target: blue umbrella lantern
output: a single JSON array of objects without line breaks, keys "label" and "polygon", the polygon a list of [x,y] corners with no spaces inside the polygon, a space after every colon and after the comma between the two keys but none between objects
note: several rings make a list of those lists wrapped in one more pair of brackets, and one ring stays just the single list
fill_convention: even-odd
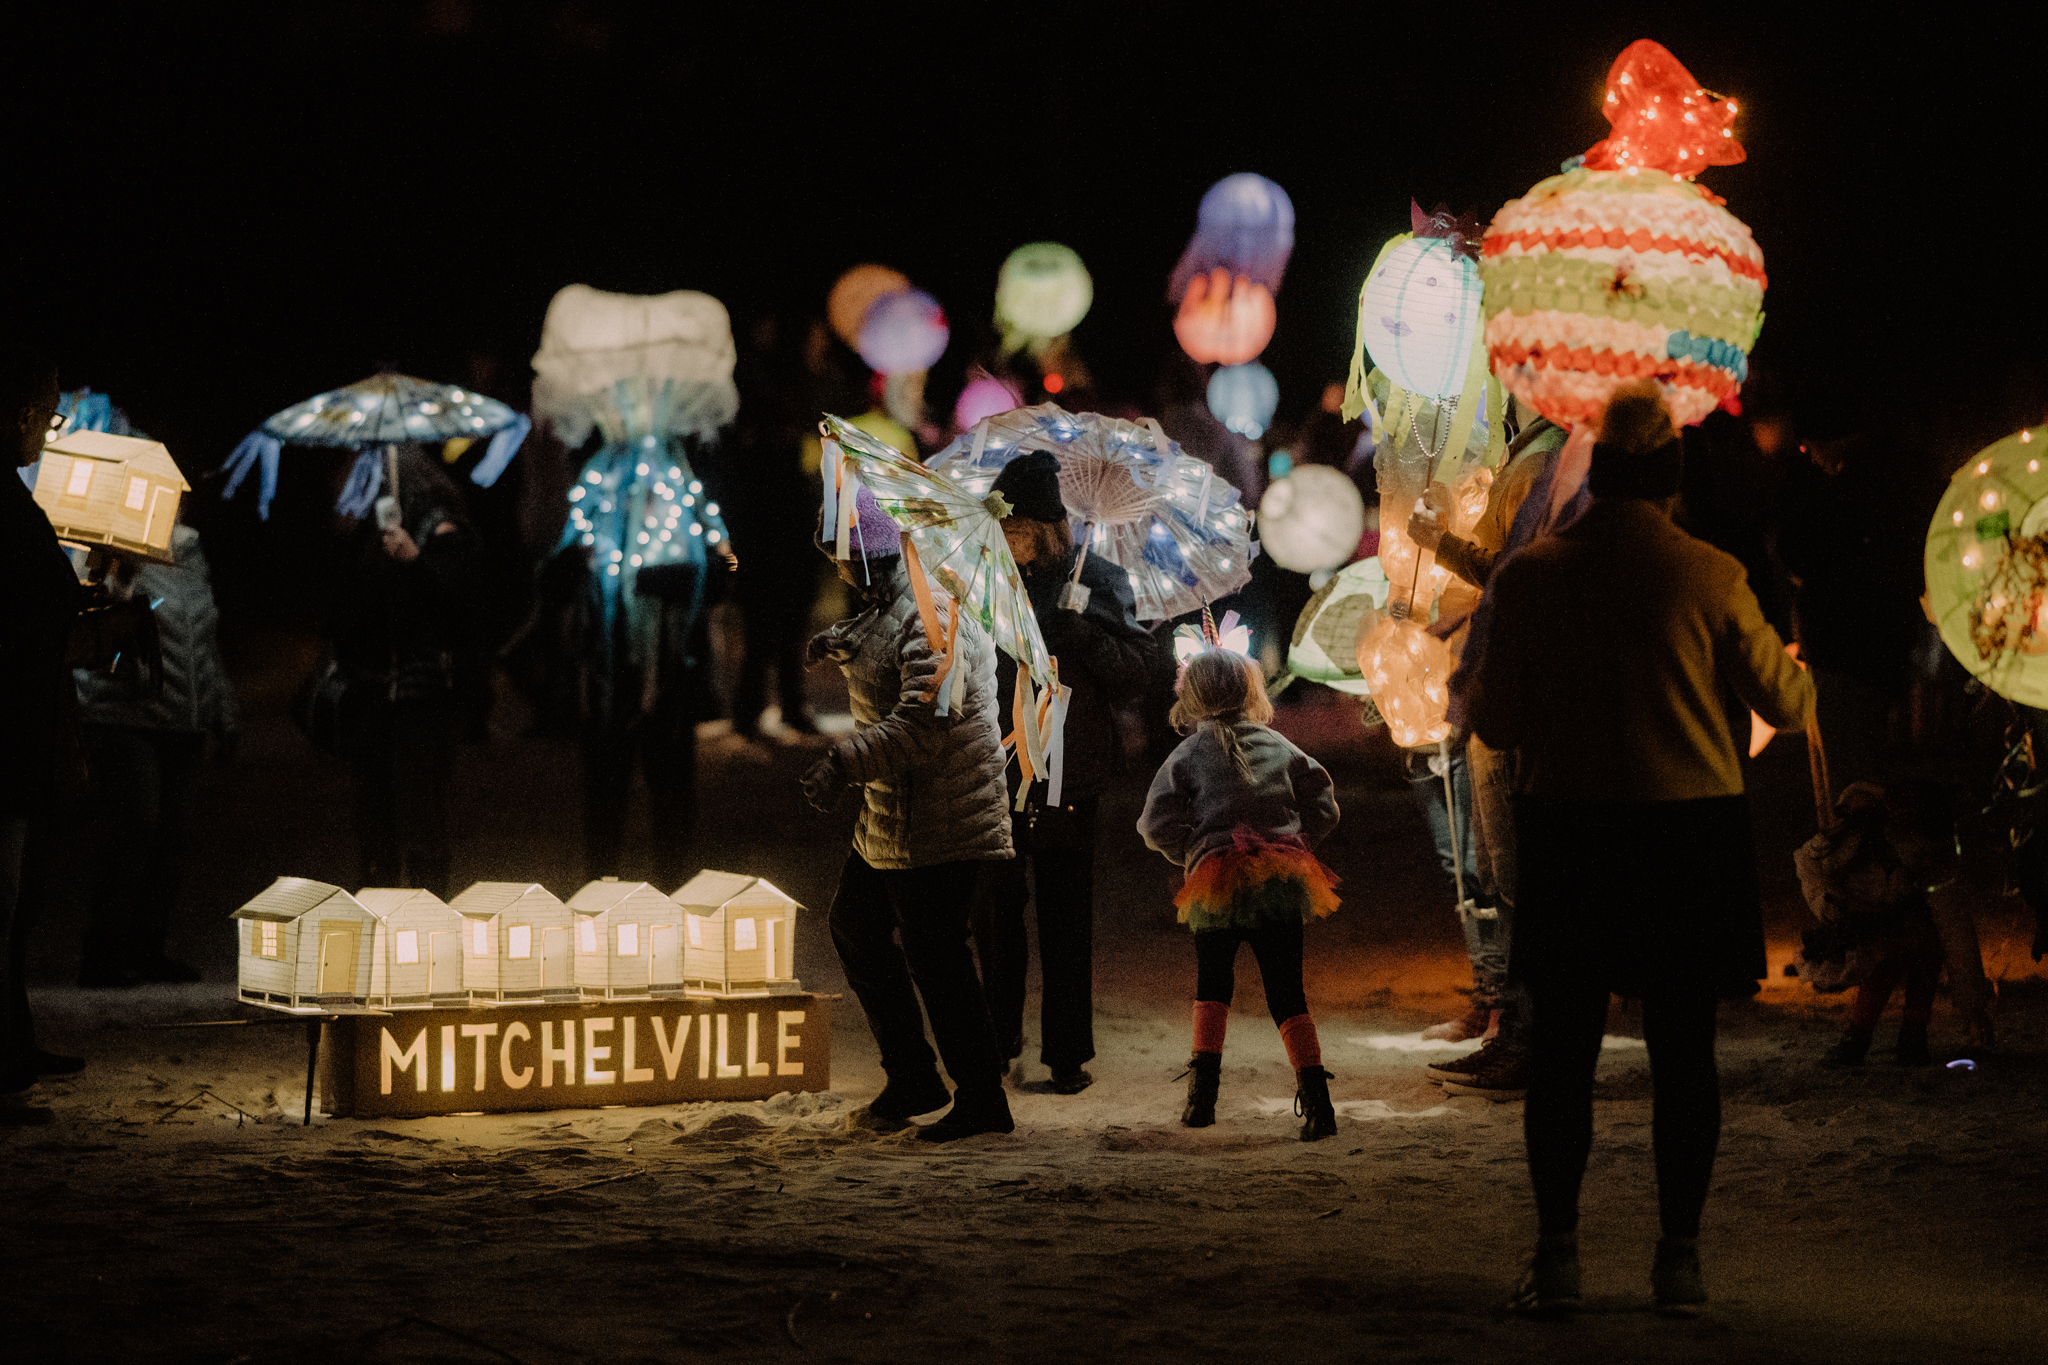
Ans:
[{"label": "blue umbrella lantern", "polygon": [[455,438],[490,439],[485,455],[471,473],[472,482],[487,488],[498,479],[530,429],[530,419],[508,406],[474,391],[387,372],[317,396],[276,413],[238,445],[222,469],[228,478],[222,496],[231,499],[251,470],[261,465],[258,513],[265,520],[275,494],[280,450],[286,444],[352,448],[360,452],[335,508],[351,518],[367,515],[390,481],[395,495],[397,443],[437,442]]}]

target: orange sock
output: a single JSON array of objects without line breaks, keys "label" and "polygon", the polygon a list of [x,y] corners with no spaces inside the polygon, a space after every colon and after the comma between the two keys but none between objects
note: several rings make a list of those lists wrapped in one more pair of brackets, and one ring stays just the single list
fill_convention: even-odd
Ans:
[{"label": "orange sock", "polygon": [[1222,1054],[1224,1048],[1229,1010],[1228,1003],[1197,1000],[1193,1006],[1193,1050],[1198,1053]]},{"label": "orange sock", "polygon": [[1321,1065],[1319,1039],[1314,1021],[1308,1013],[1302,1013],[1279,1024],[1279,1030],[1292,1067],[1297,1071]]}]

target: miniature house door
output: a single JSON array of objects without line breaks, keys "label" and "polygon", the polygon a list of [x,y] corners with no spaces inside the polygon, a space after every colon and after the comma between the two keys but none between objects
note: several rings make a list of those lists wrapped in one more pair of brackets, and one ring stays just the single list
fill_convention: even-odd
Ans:
[{"label": "miniature house door", "polygon": [[547,990],[559,990],[572,987],[574,983],[574,969],[570,931],[566,928],[544,928],[542,932],[542,989]]},{"label": "miniature house door", "polygon": [[323,921],[320,926],[320,949],[317,994],[322,996],[349,995],[353,992],[359,942],[358,927],[346,921]]},{"label": "miniature house door", "polygon": [[651,960],[650,985],[677,985],[682,979],[682,967],[677,929],[675,925],[659,924],[652,926],[650,936]]},{"label": "miniature house door", "polygon": [[462,990],[462,957],[459,936],[452,932],[435,932],[430,934],[429,982],[428,986],[429,994],[452,994]]}]

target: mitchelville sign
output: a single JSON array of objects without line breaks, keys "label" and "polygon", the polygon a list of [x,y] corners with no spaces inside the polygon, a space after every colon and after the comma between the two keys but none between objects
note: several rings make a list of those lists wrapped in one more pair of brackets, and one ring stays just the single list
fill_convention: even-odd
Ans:
[{"label": "mitchelville sign", "polygon": [[532,1110],[765,1098],[784,1091],[823,1091],[831,1086],[828,999],[801,994],[734,999],[691,999],[485,1006],[339,1018],[327,1026],[325,1109],[337,1115],[367,1117]]}]

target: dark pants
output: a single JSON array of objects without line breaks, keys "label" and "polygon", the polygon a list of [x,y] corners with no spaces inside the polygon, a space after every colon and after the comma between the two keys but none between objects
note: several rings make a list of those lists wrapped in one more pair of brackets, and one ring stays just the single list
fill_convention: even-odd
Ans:
[{"label": "dark pants", "polygon": [[1194,931],[1197,964],[1197,1001],[1229,1004],[1234,996],[1235,962],[1240,944],[1249,944],[1259,967],[1269,1011],[1276,1024],[1307,1013],[1302,971],[1303,926],[1295,921],[1249,929],[1229,928]]},{"label": "dark pants", "polygon": [[7,954],[4,1001],[0,1001],[0,1071],[10,1070],[37,1046],[26,990],[26,965],[29,934],[41,908],[47,883],[49,828],[48,819],[0,818],[0,946]]},{"label": "dark pants", "polygon": [[[773,668],[781,713],[785,724],[800,724],[805,712],[805,650],[815,589],[815,577],[793,575],[775,576],[738,594],[745,634],[745,652],[732,704],[735,731],[753,733],[768,702],[768,671]],[[798,561],[805,570],[816,561],[814,557]]]},{"label": "dark pants", "polygon": [[362,886],[422,888],[446,900],[450,893],[450,843],[447,805],[461,717],[452,702],[402,701],[380,711],[369,722],[352,763],[354,822],[360,849]]},{"label": "dark pants", "polygon": [[[1527,1159],[1536,1200],[1540,1235],[1568,1234],[1577,1228],[1579,1195],[1592,1141],[1592,1086],[1609,1006],[1609,990],[1602,982],[1543,981],[1531,988],[1532,1077],[1524,1112]],[[1641,1004],[1653,1086],[1653,1144],[1662,1231],[1668,1236],[1696,1237],[1720,1138],[1720,1097],[1715,1057],[1716,999],[1708,989],[1645,994]]]},{"label": "dark pants", "polygon": [[586,734],[584,753],[584,831],[589,877],[624,875],[621,863],[632,778],[636,765],[647,781],[652,832],[652,882],[661,887],[679,887],[695,869],[688,863],[698,810],[696,727],[685,706],[677,716],[658,710],[606,731]]},{"label": "dark pants", "polygon": [[855,853],[848,856],[828,917],[833,939],[851,988],[863,1007],[889,1079],[915,1081],[934,1072],[935,1058],[925,1036],[920,997],[946,1068],[960,1095],[1000,1091],[1002,1068],[982,987],[968,943],[969,908],[980,870],[975,862],[955,862],[904,870],[877,870]]},{"label": "dark pants", "polygon": [[161,964],[170,920],[179,899],[189,841],[189,823],[207,744],[204,733],[90,725],[82,729],[89,774],[88,803],[96,831],[91,914],[82,954],[85,971],[131,969],[147,973]]},{"label": "dark pants", "polygon": [[1041,984],[1041,1063],[1056,1070],[1076,1069],[1095,1056],[1092,1022],[1092,942],[1097,799],[1087,798],[1058,811],[1012,815],[1013,841],[1020,855],[1012,860],[983,863],[972,923],[999,1054],[1006,1059],[1021,1055],[1028,961],[1025,905],[1031,901],[1035,912]]}]

